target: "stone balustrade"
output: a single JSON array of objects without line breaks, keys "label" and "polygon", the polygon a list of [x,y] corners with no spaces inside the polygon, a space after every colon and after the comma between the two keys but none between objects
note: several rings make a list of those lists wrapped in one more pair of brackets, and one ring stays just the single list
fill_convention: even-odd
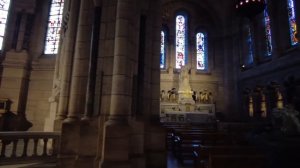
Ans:
[{"label": "stone balustrade", "polygon": [[3,165],[22,163],[39,162],[55,162],[57,157],[58,146],[60,138],[60,132],[0,132],[0,166]]}]

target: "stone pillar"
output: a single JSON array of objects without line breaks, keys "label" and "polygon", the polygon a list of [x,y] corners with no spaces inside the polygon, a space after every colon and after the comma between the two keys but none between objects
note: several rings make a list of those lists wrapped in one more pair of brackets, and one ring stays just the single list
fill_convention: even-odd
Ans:
[{"label": "stone pillar", "polygon": [[59,163],[61,167],[74,167],[78,168],[89,167],[93,167],[93,160],[95,156],[96,150],[95,148],[97,140],[96,138],[97,134],[97,123],[83,123],[79,122],[79,117],[84,112],[87,81],[89,61],[90,44],[91,42],[93,14],[93,0],[85,0],[80,2],[80,8],[78,24],[75,47],[74,52],[74,57],[71,63],[73,64],[71,78],[71,86],[69,95],[70,95],[68,107],[68,116],[64,121],[62,125],[62,131],[61,144],[62,142],[60,153],[60,161]]},{"label": "stone pillar", "polygon": [[59,61],[58,65],[56,65],[56,69],[59,68],[59,74],[62,74],[60,75],[59,75],[58,79],[53,79],[55,80],[59,80],[60,85],[60,89],[59,100],[58,109],[56,119],[59,120],[63,120],[67,117],[69,100],[70,88],[71,75],[73,63],[73,56],[75,48],[76,35],[78,23],[79,12],[80,4],[81,0],[75,0],[73,1],[68,1],[70,4],[69,15],[68,28],[66,32],[65,36],[61,45],[60,52],[56,58],[60,60]]},{"label": "stone pillar", "polygon": [[149,168],[153,167],[158,168],[163,168],[167,167],[166,147],[165,139],[166,141],[166,133],[165,129],[161,126],[159,117],[160,111],[160,99],[159,101],[160,93],[160,42],[161,20],[161,0],[155,0],[151,1],[151,5],[153,12],[155,16],[153,22],[154,23],[152,29],[153,34],[152,36],[153,40],[152,51],[152,65],[151,70],[152,68],[151,79],[151,103],[150,114],[146,114],[147,122],[146,120],[145,137],[145,145],[146,163],[146,167]]},{"label": "stone pillar", "polygon": [[86,94],[85,112],[84,115],[83,120],[88,120],[93,116],[94,108],[95,92],[96,90],[95,85],[96,87],[96,82],[97,62],[98,49],[99,41],[100,28],[101,16],[101,7],[97,6],[94,9],[94,13],[93,24],[91,42],[90,56],[89,65],[88,80]]},{"label": "stone pillar", "polygon": [[93,17],[89,17],[90,15],[89,10],[92,9],[88,6],[92,3],[88,0],[86,0],[81,2],[80,12],[77,33],[76,40],[74,57],[73,64],[71,79],[71,85],[68,113],[67,120],[66,118],[65,122],[74,122],[78,120],[80,114],[83,114],[84,110],[85,99],[87,82],[88,78],[87,79],[88,74],[89,58],[90,46],[91,42],[92,22]]},{"label": "stone pillar", "polygon": [[131,9],[134,5],[132,0],[117,0],[117,6],[116,21],[114,58],[112,84],[111,98],[110,111],[110,115],[108,120],[105,124],[104,133],[104,140],[103,153],[101,163],[101,168],[106,168],[110,167],[119,168],[130,168],[129,155],[129,142],[130,128],[128,124],[128,120],[131,110],[132,68],[132,61],[129,57],[130,52],[129,49],[131,48],[129,32],[130,30]]},{"label": "stone pillar", "polygon": [[277,13],[275,9],[277,8],[274,3],[275,2],[269,1],[268,2],[268,13],[271,21],[270,23],[271,27],[272,39],[272,58],[273,60],[279,58],[280,56],[280,47],[281,49],[280,43],[277,43],[278,39],[276,38],[279,37],[280,31],[283,31],[277,27],[278,23],[280,24],[276,15],[277,15]]}]

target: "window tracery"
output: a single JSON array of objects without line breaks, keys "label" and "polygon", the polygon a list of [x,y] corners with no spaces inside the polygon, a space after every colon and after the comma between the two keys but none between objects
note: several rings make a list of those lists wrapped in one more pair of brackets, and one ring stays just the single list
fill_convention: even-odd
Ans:
[{"label": "window tracery", "polygon": [[7,20],[9,8],[10,6],[10,0],[0,0],[0,17],[1,15],[0,20],[0,50],[2,50],[2,48],[5,32]]},{"label": "window tracery", "polygon": [[59,43],[61,31],[62,18],[63,14],[64,0],[52,0],[52,2],[49,15],[48,23],[48,27],[46,36],[45,45],[44,54],[57,54],[58,50]]}]

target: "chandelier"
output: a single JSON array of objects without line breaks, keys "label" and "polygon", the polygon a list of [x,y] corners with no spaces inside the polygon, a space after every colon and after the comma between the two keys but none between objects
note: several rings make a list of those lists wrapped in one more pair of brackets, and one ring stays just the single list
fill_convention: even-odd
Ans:
[{"label": "chandelier", "polygon": [[236,3],[235,7],[237,11],[237,13],[244,17],[252,18],[256,16],[256,15],[260,13],[265,9],[266,5],[265,0],[237,0]]}]

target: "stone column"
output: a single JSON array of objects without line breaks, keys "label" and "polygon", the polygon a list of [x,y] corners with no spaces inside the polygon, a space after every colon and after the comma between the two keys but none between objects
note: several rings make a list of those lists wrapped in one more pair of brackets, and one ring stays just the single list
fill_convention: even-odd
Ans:
[{"label": "stone column", "polygon": [[59,166],[68,168],[69,167],[83,168],[84,167],[93,167],[93,158],[96,152],[95,146],[97,131],[97,124],[92,125],[89,123],[83,123],[79,122],[79,117],[83,114],[85,105],[85,99],[88,76],[89,56],[91,40],[92,31],[93,11],[93,0],[83,0],[79,3],[80,7],[78,18],[78,22],[76,32],[75,44],[74,53],[72,53],[74,56],[70,63],[72,66],[70,88],[69,97],[68,112],[67,117],[64,121],[62,125],[62,129],[61,144],[59,159]]},{"label": "stone column", "polygon": [[83,114],[84,110],[87,81],[89,61],[89,56],[91,39],[92,25],[92,18],[89,13],[90,7],[89,8],[90,3],[89,0],[85,0],[81,2],[79,19],[76,39],[75,50],[73,64],[71,79],[71,86],[69,103],[68,110],[68,114],[67,118],[64,122],[74,122],[78,120],[80,114]]},{"label": "stone column", "polygon": [[75,47],[76,35],[78,23],[78,19],[80,4],[80,0],[76,0],[72,1],[69,1],[70,5],[70,9],[69,13],[70,13],[68,24],[68,28],[66,31],[65,37],[60,50],[60,53],[58,54],[59,64],[56,68],[60,68],[60,73],[61,75],[58,80],[60,80],[60,87],[59,102],[57,114],[56,119],[58,120],[62,120],[66,118],[68,113],[68,108],[70,89],[71,74],[72,70],[73,60],[73,56]]},{"label": "stone column", "polygon": [[100,30],[101,14],[101,7],[97,6],[96,6],[94,10],[94,16],[91,41],[90,56],[89,65],[88,80],[86,94],[85,112],[84,115],[83,120],[88,120],[92,117],[94,110],[95,89],[96,82],[97,62],[98,51],[99,39]]},{"label": "stone column", "polygon": [[153,22],[152,33],[153,31],[152,40],[153,43],[152,48],[152,61],[151,70],[152,68],[151,77],[151,101],[150,114],[146,114],[147,122],[146,120],[145,137],[145,141],[146,167],[164,168],[167,167],[166,149],[165,142],[166,138],[166,134],[165,129],[161,126],[160,121],[160,99],[159,101],[160,93],[160,42],[161,20],[161,0],[155,0],[151,1],[151,5],[153,12],[155,16]]},{"label": "stone column", "polygon": [[279,36],[279,33],[277,33],[281,30],[278,30],[277,25],[279,23],[276,17],[277,12],[276,11],[276,6],[270,1],[268,1],[268,13],[271,21],[270,23],[271,27],[272,43],[272,58],[273,60],[277,58],[279,58],[280,52],[280,46],[278,42],[277,44],[277,36]]},{"label": "stone column", "polygon": [[132,69],[132,60],[130,60],[129,55],[131,46],[129,33],[130,29],[131,9],[134,5],[132,0],[117,0],[117,6],[116,21],[114,58],[112,84],[111,100],[110,109],[110,115],[108,120],[105,124],[103,153],[101,163],[101,168],[112,167],[125,168],[130,167],[129,156],[129,138],[130,128],[128,124],[128,120],[131,110]]}]

